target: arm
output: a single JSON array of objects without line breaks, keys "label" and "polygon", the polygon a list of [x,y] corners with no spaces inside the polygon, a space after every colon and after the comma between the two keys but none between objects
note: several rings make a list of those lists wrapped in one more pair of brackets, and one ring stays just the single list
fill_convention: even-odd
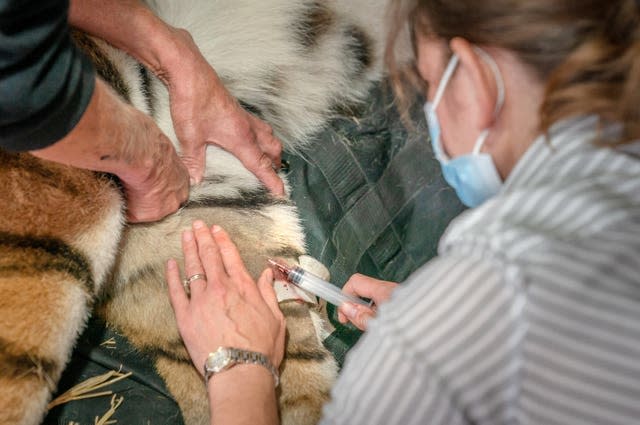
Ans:
[{"label": "arm", "polygon": [[119,176],[124,186],[130,221],[149,221],[158,219],[177,209],[188,193],[188,175],[169,141],[148,117],[124,103],[102,82],[96,79],[95,72],[90,62],[71,42],[67,20],[67,2],[62,0],[25,1],[11,0],[0,3],[0,31],[3,35],[0,53],[0,146],[13,151],[30,151],[36,156],[49,160],[87,169],[112,173]]},{"label": "arm", "polygon": [[228,370],[210,379],[207,387],[212,425],[220,424],[229,425],[278,425],[279,421],[275,389],[272,375],[263,366],[251,365],[241,365]]},{"label": "arm", "polygon": [[[190,286],[191,297],[187,295],[183,287],[176,262],[172,260],[167,264],[167,279],[171,304],[174,309],[180,333],[196,368],[204,375],[203,367],[208,354],[223,346],[250,350],[265,354],[277,370],[284,355],[285,322],[272,286],[273,274],[269,269],[264,272],[256,284],[247,272],[236,248],[225,232],[215,225],[211,230],[200,221],[195,221],[193,231],[185,231],[182,240],[186,275],[204,274],[207,278],[193,281]],[[274,379],[270,372],[262,366],[241,364],[211,376],[207,386],[213,424],[278,424],[278,417]]]},{"label": "arm", "polygon": [[135,57],[163,81],[169,91],[173,124],[182,147],[182,158],[194,181],[199,182],[203,175],[206,144],[214,144],[232,153],[273,192],[279,195],[283,194],[283,184],[271,165],[279,166],[282,145],[279,140],[273,136],[271,127],[242,109],[224,87],[213,69],[203,57],[188,32],[168,26],[138,0],[71,0],[70,23],[75,26],[104,39]]},{"label": "arm", "polygon": [[460,256],[449,255],[438,257],[415,272],[395,292],[392,298],[380,307],[377,318],[370,322],[366,333],[348,355],[344,366],[332,392],[331,402],[324,409],[323,423],[361,425],[373,423],[438,424],[496,423],[504,421],[517,401],[521,370],[524,320],[521,307],[524,291],[519,282],[504,278],[504,264],[465,254]]}]

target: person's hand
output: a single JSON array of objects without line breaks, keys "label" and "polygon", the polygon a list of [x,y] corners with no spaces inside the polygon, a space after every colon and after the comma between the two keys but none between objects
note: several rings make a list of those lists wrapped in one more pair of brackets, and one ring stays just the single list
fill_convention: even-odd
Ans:
[{"label": "person's hand", "polygon": [[343,324],[349,321],[362,330],[366,330],[368,320],[375,316],[377,306],[389,299],[393,291],[398,285],[397,283],[380,280],[359,274],[354,274],[346,283],[343,288],[343,292],[360,297],[370,299],[374,302],[371,308],[357,304],[348,302],[342,304],[338,310],[338,320]]},{"label": "person's hand", "polygon": [[187,199],[189,191],[189,178],[187,170],[177,154],[171,142],[150,118],[137,110],[132,110],[133,122],[129,129],[129,137],[142,147],[136,158],[129,161],[136,166],[128,171],[119,173],[127,201],[127,219],[132,223],[153,221],[158,220],[177,210],[181,204]]},{"label": "person's hand", "polygon": [[271,192],[279,196],[284,194],[283,182],[274,170],[280,167],[281,143],[274,135],[271,127],[243,109],[224,87],[214,70],[204,58],[188,32],[184,30],[173,29],[174,39],[177,45],[174,50],[178,54],[178,66],[165,65],[166,69],[158,73],[168,87],[170,98],[170,109],[175,130],[182,147],[181,155],[194,183],[201,180],[204,172],[206,144],[214,144],[228,151],[237,157],[247,169],[257,176]]},{"label": "person's hand", "polygon": [[120,99],[106,83],[97,77],[95,88],[90,103],[78,123],[67,136],[50,146],[30,153],[41,158],[81,168],[110,173],[117,175],[122,183],[127,203],[127,214],[129,222],[146,222],[158,220],[177,210],[182,202],[187,199],[189,190],[189,178],[187,170],[178,156],[171,142],[162,132],[151,118]]},{"label": "person's hand", "polygon": [[214,144],[234,154],[273,194],[280,195],[284,194],[284,186],[274,169],[280,167],[281,142],[275,138],[271,127],[244,110],[225,88],[212,67],[204,58],[188,32],[171,26],[160,19],[141,1],[107,2],[98,0],[73,0],[70,4],[69,20],[72,25],[103,39],[133,56],[154,73],[168,88],[170,99],[170,109],[175,130],[181,146],[181,156],[193,183],[201,182],[204,173],[206,145]]},{"label": "person's hand", "polygon": [[202,273],[207,279],[197,279],[190,284],[190,297],[186,294],[175,259],[167,262],[167,279],[171,303],[175,312],[178,328],[193,362],[201,374],[207,356],[221,346],[233,347],[259,352],[268,356],[274,366],[278,369],[284,354],[285,320],[279,307],[273,285],[273,272],[269,269],[265,270],[256,284],[248,273],[236,248],[226,232],[217,226],[210,229],[200,220],[193,223],[193,231],[185,231],[182,238],[186,277]]}]

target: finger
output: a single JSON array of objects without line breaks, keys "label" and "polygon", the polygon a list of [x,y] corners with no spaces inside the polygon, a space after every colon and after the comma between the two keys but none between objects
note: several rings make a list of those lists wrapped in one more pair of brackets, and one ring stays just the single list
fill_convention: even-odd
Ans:
[{"label": "finger", "polygon": [[378,303],[388,298],[393,288],[397,285],[392,282],[383,281],[360,274],[355,274],[344,284],[342,291],[348,294],[371,299]]},{"label": "finger", "polygon": [[229,276],[248,275],[247,270],[236,246],[231,239],[227,232],[218,225],[213,225],[211,231],[211,233],[220,250],[222,261],[226,272]]},{"label": "finger", "polygon": [[[184,230],[182,237],[182,246],[185,264],[185,279],[188,279],[193,276],[198,275],[207,275],[201,262],[197,244],[193,230]],[[197,279],[187,284],[190,291],[192,299],[196,296],[203,292],[207,284],[206,279]]]},{"label": "finger", "polygon": [[182,144],[182,151],[180,155],[182,163],[184,164],[188,172],[190,178],[189,180],[192,185],[200,183],[203,178],[205,167],[205,163],[206,145],[204,144],[197,145],[192,143],[181,142]]},{"label": "finger", "polygon": [[277,298],[273,285],[274,281],[274,277],[273,272],[270,268],[266,268],[263,272],[259,278],[257,284],[260,294],[276,318],[282,315]]},{"label": "finger", "polygon": [[282,180],[278,175],[271,165],[271,163],[269,160],[269,167],[263,166],[255,170],[255,173],[258,178],[266,187],[272,194],[279,197],[283,197],[285,193],[284,190],[284,184]]},{"label": "finger", "polygon": [[189,178],[187,170],[175,153],[174,149],[170,146],[170,155],[167,164],[157,166],[161,171],[156,180],[157,184],[152,188],[134,186],[122,180],[127,200],[127,220],[132,223],[151,222],[159,220],[175,212],[188,197],[189,191]]},{"label": "finger", "polygon": [[178,322],[182,321],[181,319],[189,303],[189,300],[183,287],[178,266],[174,259],[170,259],[167,263],[166,268],[166,277],[168,288],[170,301]]},{"label": "finger", "polygon": [[246,168],[256,176],[267,188],[271,192],[277,196],[284,196],[284,184],[273,168],[273,163],[267,154],[262,151],[256,143],[247,143],[241,148],[235,149],[232,153],[236,155]]},{"label": "finger", "polygon": [[256,140],[261,149],[272,161],[275,165],[278,170],[281,165],[282,143],[278,138],[274,136],[272,127],[268,124],[253,115],[249,114],[252,126],[254,129],[256,136]]},{"label": "finger", "polygon": [[[168,209],[168,213],[170,214],[174,213],[188,200],[190,188],[190,184],[192,180],[187,169],[182,162],[178,162],[179,166],[179,175],[177,181],[178,187],[175,191],[175,203],[171,204],[167,207]],[[164,198],[160,204],[164,204],[167,202],[167,198]]]},{"label": "finger", "polygon": [[205,271],[208,285],[222,284],[226,284],[226,279],[227,275],[223,264],[221,254],[218,246],[211,234],[210,230],[202,220],[196,220],[193,224],[194,233],[197,244],[197,251]]},{"label": "finger", "polygon": [[345,302],[339,308],[349,321],[361,330],[366,330],[368,322],[375,315],[374,311],[367,307],[354,304],[355,303]]},{"label": "finger", "polygon": [[278,368],[283,359],[286,333],[286,324],[284,315],[280,309],[276,294],[273,286],[274,282],[274,278],[273,269],[267,268],[261,275],[258,280],[257,284],[260,294],[274,316],[279,322],[278,334],[276,338],[276,349],[274,353],[273,363],[276,368]]},{"label": "finger", "polygon": [[344,314],[339,310],[338,311],[338,320],[341,324],[345,324],[349,321],[348,320]]}]

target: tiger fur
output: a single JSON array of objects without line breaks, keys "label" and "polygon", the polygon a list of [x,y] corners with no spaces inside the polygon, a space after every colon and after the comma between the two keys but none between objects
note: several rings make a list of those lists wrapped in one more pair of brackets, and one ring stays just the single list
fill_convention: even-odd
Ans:
[{"label": "tiger fur", "polygon": [[[235,241],[251,274],[256,278],[270,256],[296,261],[305,251],[303,230],[294,204],[274,197],[229,153],[209,146],[206,157],[207,169],[203,183],[191,189],[188,203],[175,214],[155,224],[125,225],[124,202],[116,180],[109,176],[50,163],[26,154],[10,154],[0,150],[0,298],[0,424],[39,424],[77,338],[94,310],[138,349],[155,359],[155,367],[181,408],[186,425],[209,424],[207,400],[201,376],[192,364],[178,334],[164,280],[164,265],[168,258],[181,258],[180,235],[196,218],[223,226]],[[169,24],[188,29],[231,93],[250,110],[269,122],[288,150],[309,142],[335,111],[363,99],[373,83],[381,78],[385,0],[157,0],[148,3]],[[282,424],[316,424],[338,368],[321,342],[322,320],[312,305],[286,300],[280,304],[287,319],[287,344],[278,396]],[[162,84],[131,57],[100,40],[76,33],[76,42],[93,60],[100,75],[126,100],[151,116],[180,149],[171,124],[167,91]]]}]

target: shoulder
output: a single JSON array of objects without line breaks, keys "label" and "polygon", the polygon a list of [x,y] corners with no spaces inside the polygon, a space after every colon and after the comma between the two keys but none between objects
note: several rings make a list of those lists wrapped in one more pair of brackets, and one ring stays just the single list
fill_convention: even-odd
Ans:
[{"label": "shoulder", "polygon": [[542,136],[536,140],[515,167],[499,194],[478,208],[466,212],[453,221],[442,238],[439,250],[440,254],[451,253],[481,252],[522,264],[539,250],[560,249],[565,245],[595,247],[599,240],[626,227],[632,232],[637,232],[637,223],[640,217],[640,159],[631,152],[603,146],[597,141],[613,128],[597,129],[597,118],[585,117],[565,123],[547,138]]}]

